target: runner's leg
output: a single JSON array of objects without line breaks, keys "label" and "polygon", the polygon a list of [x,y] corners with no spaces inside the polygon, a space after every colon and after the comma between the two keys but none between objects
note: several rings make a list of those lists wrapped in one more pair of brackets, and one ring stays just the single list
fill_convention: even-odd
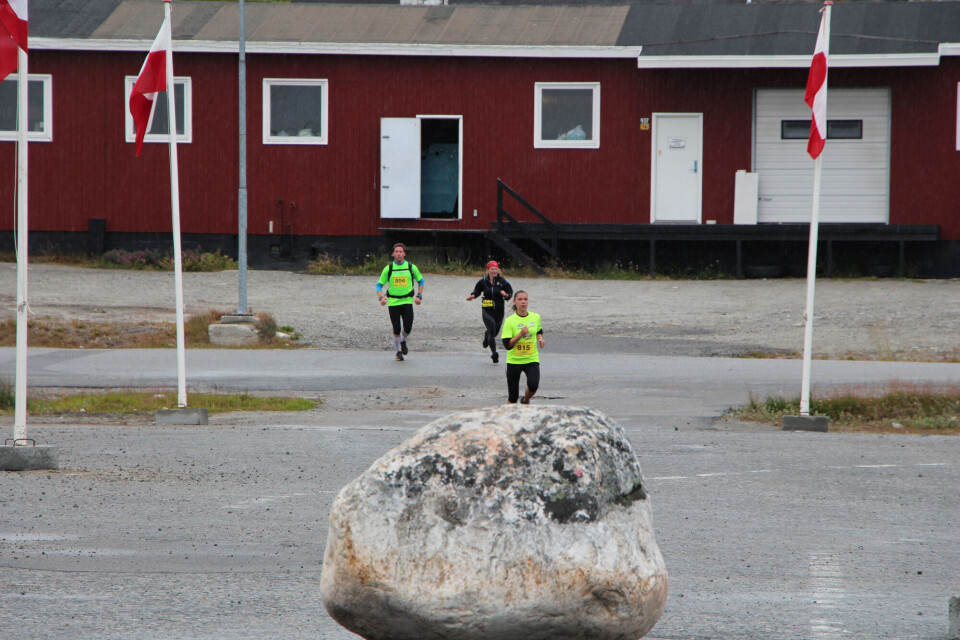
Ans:
[{"label": "runner's leg", "polygon": [[501,307],[499,310],[494,310],[491,315],[493,322],[493,326],[491,330],[490,346],[493,353],[497,353],[496,345],[496,341],[500,333],[504,317],[504,311]]},{"label": "runner's leg", "polygon": [[400,335],[400,349],[403,355],[407,355],[408,351],[406,341],[412,329],[413,317],[414,319],[413,303],[400,305],[402,322],[403,326]]},{"label": "runner's leg", "polygon": [[400,335],[401,331],[401,312],[399,306],[388,306],[389,316],[392,324],[394,345],[395,351],[399,353],[401,350],[401,339]]},{"label": "runner's leg", "polygon": [[540,378],[540,372],[539,363],[534,362],[523,365],[526,376],[526,388],[522,402],[524,404],[528,404],[530,400],[538,390]]},{"label": "runner's leg", "polygon": [[522,365],[513,364],[507,363],[506,373],[508,390],[508,402],[514,405],[517,401],[519,396],[519,386],[520,376],[522,369]]},{"label": "runner's leg", "polygon": [[485,328],[485,332],[484,343],[488,345],[492,353],[496,353],[497,326],[496,319],[493,313],[487,309],[482,309],[482,318]]}]

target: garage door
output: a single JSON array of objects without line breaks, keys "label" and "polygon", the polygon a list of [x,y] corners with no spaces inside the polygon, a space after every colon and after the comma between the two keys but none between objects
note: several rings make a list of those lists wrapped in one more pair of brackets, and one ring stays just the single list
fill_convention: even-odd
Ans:
[{"label": "garage door", "polygon": [[[823,153],[820,221],[826,223],[888,223],[890,134],[890,92],[888,88],[864,89],[831,89],[828,95],[828,139]],[[814,163],[806,151],[810,125],[810,110],[803,100],[803,89],[762,89],[757,91],[756,104],[755,170],[759,175],[758,222],[787,223],[808,222],[811,216]]]}]

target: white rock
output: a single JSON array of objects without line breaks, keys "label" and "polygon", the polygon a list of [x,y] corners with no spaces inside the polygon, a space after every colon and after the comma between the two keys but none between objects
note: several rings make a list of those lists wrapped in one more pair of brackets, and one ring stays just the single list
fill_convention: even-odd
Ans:
[{"label": "white rock", "polygon": [[651,506],[642,483],[641,469],[621,427],[602,414],[586,408],[508,406],[451,415],[427,425],[341,490],[332,507],[320,589],[328,612],[342,625],[370,640],[485,640],[638,639],[658,621],[666,600],[668,576],[653,533]]}]

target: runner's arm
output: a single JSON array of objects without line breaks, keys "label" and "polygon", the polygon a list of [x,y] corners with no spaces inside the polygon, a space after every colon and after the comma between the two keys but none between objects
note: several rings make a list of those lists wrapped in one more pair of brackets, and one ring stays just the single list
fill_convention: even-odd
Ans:
[{"label": "runner's arm", "polygon": [[480,296],[482,292],[483,280],[481,279],[476,284],[472,293],[468,295],[467,300],[469,301],[474,299]]}]

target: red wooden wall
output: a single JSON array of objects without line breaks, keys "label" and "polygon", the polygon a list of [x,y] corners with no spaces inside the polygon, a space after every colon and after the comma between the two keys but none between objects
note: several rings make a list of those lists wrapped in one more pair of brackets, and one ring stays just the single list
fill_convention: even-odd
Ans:
[{"label": "red wooden wall", "polygon": [[[497,177],[504,180],[549,217],[560,222],[649,223],[650,130],[641,130],[640,121],[656,112],[702,112],[704,116],[703,220],[732,223],[735,170],[750,169],[753,90],[758,87],[805,86],[806,70],[638,70],[631,60],[563,60],[338,56],[247,55],[249,233],[266,235],[270,219],[279,227],[277,201],[294,205],[293,232],[302,235],[379,235],[379,135],[380,117],[463,115],[463,219],[458,221],[386,221],[391,226],[436,227],[448,229],[487,228],[495,216]],[[123,77],[138,73],[144,54],[33,51],[30,55],[30,72],[53,74],[54,141],[30,144],[30,229],[52,231],[86,231],[88,218],[107,218],[107,231],[165,232],[171,230],[167,145],[147,143],[139,159],[124,138]],[[944,239],[960,239],[960,152],[955,150],[957,84],[960,80],[960,58],[945,58],[940,67],[889,69],[833,69],[830,86],[891,86],[892,98],[891,224],[941,224]],[[193,78],[193,143],[178,145],[183,233],[232,233],[236,232],[238,123],[236,55],[174,53],[175,75]],[[601,147],[597,149],[533,149],[534,82],[596,81],[601,83]],[[282,146],[261,144],[262,79],[268,77],[329,79],[328,146]],[[0,229],[11,229],[16,145],[5,141],[0,144],[0,174],[11,177],[0,184]]]}]

